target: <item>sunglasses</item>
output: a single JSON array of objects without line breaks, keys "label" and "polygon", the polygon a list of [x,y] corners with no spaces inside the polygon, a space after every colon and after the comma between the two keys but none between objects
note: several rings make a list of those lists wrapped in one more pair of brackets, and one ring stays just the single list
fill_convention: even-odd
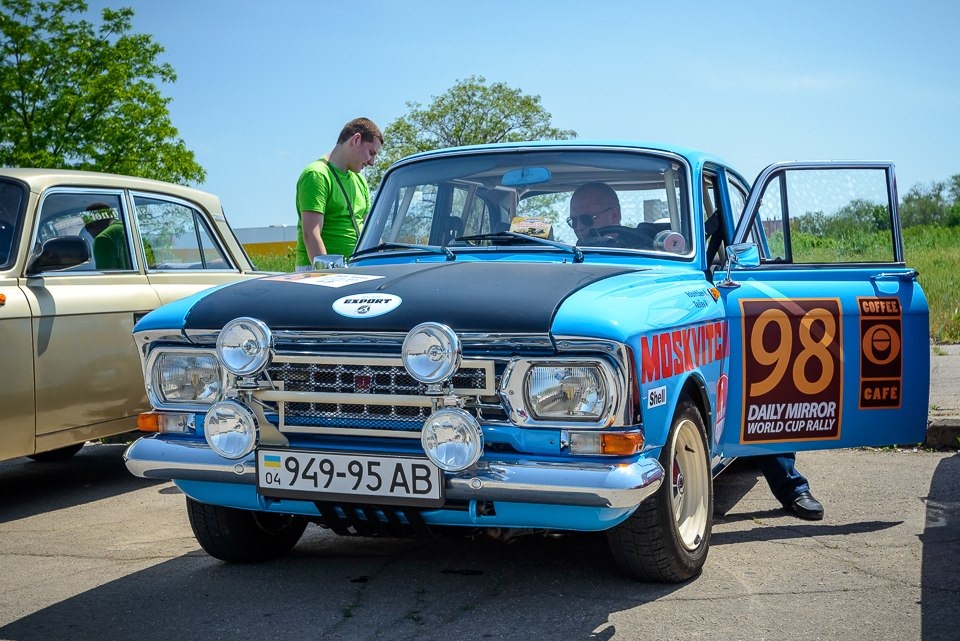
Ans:
[{"label": "sunglasses", "polygon": [[594,224],[596,217],[614,208],[614,206],[610,206],[594,214],[586,214],[571,216],[566,219],[567,224],[572,228],[576,227],[578,222],[581,226],[591,226]]}]

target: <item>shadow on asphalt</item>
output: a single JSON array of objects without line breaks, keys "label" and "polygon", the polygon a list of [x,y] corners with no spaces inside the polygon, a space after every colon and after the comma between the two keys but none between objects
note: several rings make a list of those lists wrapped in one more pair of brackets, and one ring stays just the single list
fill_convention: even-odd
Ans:
[{"label": "shadow on asphalt", "polygon": [[629,609],[664,598],[682,586],[640,584],[617,575],[600,536],[582,535],[555,538],[525,537],[508,544],[483,538],[454,537],[426,540],[334,538],[313,525],[289,557],[253,567],[223,564],[200,552],[191,553],[97,587],[0,628],[0,638],[18,641],[133,639],[144,641],[289,638],[294,639],[454,639],[458,641],[515,638],[524,630],[536,630],[537,639],[611,639],[617,632],[609,613]]},{"label": "shadow on asphalt", "polygon": [[926,498],[926,522],[922,536],[921,603],[921,640],[926,641],[956,641],[960,627],[960,572],[957,568],[960,561],[960,454],[942,460],[933,475],[929,492]]},{"label": "shadow on asphalt", "polygon": [[75,506],[132,491],[163,482],[134,477],[125,467],[122,457],[126,444],[110,444],[106,445],[89,443],[72,458],[57,462],[36,462],[24,457],[0,463],[0,523],[24,518],[42,513]]}]

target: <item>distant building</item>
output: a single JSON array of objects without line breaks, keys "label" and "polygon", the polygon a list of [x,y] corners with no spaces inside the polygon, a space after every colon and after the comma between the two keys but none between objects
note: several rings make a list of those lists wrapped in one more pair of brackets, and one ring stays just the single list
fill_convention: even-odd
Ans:
[{"label": "distant building", "polygon": [[285,255],[287,251],[295,249],[297,240],[297,227],[293,225],[271,225],[266,227],[244,228],[238,228],[234,230],[239,241],[244,247],[250,257],[254,258],[258,256]]}]

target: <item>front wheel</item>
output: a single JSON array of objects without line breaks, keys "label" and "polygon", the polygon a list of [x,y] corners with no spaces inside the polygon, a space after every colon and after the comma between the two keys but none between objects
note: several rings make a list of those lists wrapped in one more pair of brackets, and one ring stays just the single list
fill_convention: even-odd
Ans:
[{"label": "front wheel", "polygon": [[307,520],[300,516],[249,511],[201,503],[187,497],[187,509],[190,525],[198,542],[208,554],[223,561],[241,563],[256,563],[274,559],[284,555],[295,546],[306,528]]},{"label": "front wheel", "polygon": [[713,490],[706,431],[700,412],[691,402],[684,400],[678,405],[667,441],[660,456],[660,462],[665,472],[665,479],[655,494],[642,503],[627,520],[607,532],[608,543],[615,560],[622,569],[638,580],[662,582],[681,582],[699,574],[706,560],[712,528]]}]

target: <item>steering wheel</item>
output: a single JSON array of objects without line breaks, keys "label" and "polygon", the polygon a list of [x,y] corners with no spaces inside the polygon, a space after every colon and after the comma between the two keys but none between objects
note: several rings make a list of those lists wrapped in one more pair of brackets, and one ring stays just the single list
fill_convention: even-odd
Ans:
[{"label": "steering wheel", "polygon": [[[654,243],[654,237],[644,230],[626,226],[616,225],[598,227],[594,231],[602,238],[600,239],[592,236],[587,239],[587,244],[603,246],[607,246],[638,249],[643,248],[649,249],[653,247]],[[594,242],[601,239],[609,239],[609,242]]]}]

